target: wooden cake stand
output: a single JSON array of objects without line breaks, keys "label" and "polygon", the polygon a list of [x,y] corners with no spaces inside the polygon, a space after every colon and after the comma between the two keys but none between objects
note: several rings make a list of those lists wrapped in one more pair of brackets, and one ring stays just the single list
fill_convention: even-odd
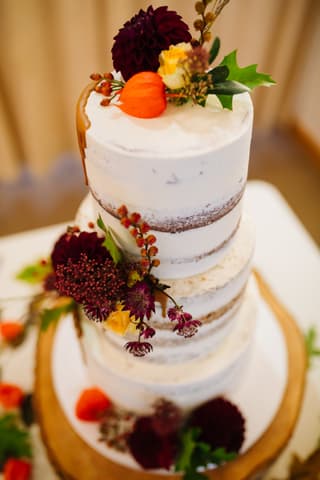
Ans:
[{"label": "wooden cake stand", "polygon": [[[43,439],[48,451],[49,456],[57,471],[63,479],[78,480],[152,480],[158,479],[175,480],[180,476],[176,474],[163,475],[151,473],[146,471],[135,471],[115,463],[101,455],[82,440],[71,427],[61,408],[54,391],[51,370],[51,357],[55,328],[50,328],[46,334],[40,334],[37,348],[35,394],[35,404]],[[263,473],[286,445],[292,434],[299,412],[303,396],[306,368],[306,358],[304,340],[295,322],[288,312],[279,303],[259,274],[255,273],[261,296],[268,305],[276,318],[283,334],[287,349],[288,371],[287,383],[280,407],[268,428],[258,440],[243,454],[233,461],[221,467],[207,472],[208,477],[212,480],[247,480],[252,479]]]}]

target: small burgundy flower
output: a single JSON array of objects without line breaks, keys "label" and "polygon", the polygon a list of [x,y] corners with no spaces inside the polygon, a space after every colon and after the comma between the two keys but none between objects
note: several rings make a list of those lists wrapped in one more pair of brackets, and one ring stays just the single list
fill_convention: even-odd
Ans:
[{"label": "small burgundy flower", "polygon": [[131,342],[127,342],[124,347],[127,351],[135,356],[140,357],[142,357],[151,352],[153,349],[152,345],[147,342],[133,341]]},{"label": "small burgundy flower", "polygon": [[169,469],[173,463],[177,452],[178,438],[176,432],[166,435],[158,435],[154,429],[152,419],[152,417],[140,417],[135,423],[133,431],[128,439],[128,445],[131,452],[136,461],[145,469],[162,468]]},{"label": "small burgundy flower", "polygon": [[131,314],[135,316],[136,319],[142,319],[145,315],[149,320],[151,315],[155,310],[155,302],[150,288],[148,284],[143,281],[138,282],[132,287],[127,290],[126,297],[124,301],[125,305],[125,310],[130,310]]},{"label": "small burgundy flower", "polygon": [[187,321],[179,321],[175,326],[173,330],[174,331],[179,335],[184,337],[185,338],[189,338],[196,334],[198,330],[198,327],[201,326],[201,322],[198,320],[189,320]]},{"label": "small burgundy flower", "polygon": [[135,74],[144,71],[151,71],[156,72],[159,67],[159,55],[162,50],[168,49],[170,45],[174,45],[181,42],[189,42],[191,39],[188,26],[175,11],[171,11],[165,6],[159,7],[155,9],[150,5],[146,11],[142,10],[128,21],[127,21],[114,38],[114,44],[112,48],[112,53],[113,63],[115,70],[120,71],[124,79],[127,80]]},{"label": "small burgundy flower", "polygon": [[183,311],[181,307],[173,307],[169,309],[168,310],[167,315],[171,321],[177,321],[179,322],[188,321],[192,319],[192,315],[188,313]]},{"label": "small burgundy flower", "polygon": [[143,330],[141,336],[145,338],[146,339],[152,338],[155,334],[155,329],[151,328],[153,327],[146,326]]},{"label": "small burgundy flower", "polygon": [[238,452],[243,444],[245,431],[245,421],[237,406],[222,397],[218,397],[207,402],[194,410],[191,414],[188,424],[193,427],[198,427],[201,429],[200,440],[209,444],[213,450],[221,447],[225,448],[227,452]]}]

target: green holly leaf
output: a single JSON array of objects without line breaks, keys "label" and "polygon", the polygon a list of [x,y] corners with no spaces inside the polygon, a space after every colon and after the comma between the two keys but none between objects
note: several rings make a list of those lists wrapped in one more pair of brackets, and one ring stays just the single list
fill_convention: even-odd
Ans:
[{"label": "green holly leaf", "polygon": [[23,458],[25,457],[30,458],[32,455],[30,437],[28,431],[23,429],[19,425],[17,416],[12,414],[6,414],[0,418],[0,471],[5,463],[9,458]]},{"label": "green holly leaf", "polygon": [[221,67],[223,65],[228,67],[229,71],[228,80],[231,80],[239,82],[246,86],[251,90],[256,87],[261,86],[270,86],[276,83],[269,74],[259,73],[255,70],[257,69],[257,64],[253,64],[242,68],[238,66],[236,57],[237,51],[235,50],[225,57],[220,64]]},{"label": "green holly leaf", "polygon": [[76,304],[71,298],[70,301],[62,305],[49,309],[45,309],[42,311],[40,316],[41,320],[41,331],[46,331],[48,328],[52,323],[56,323],[60,318],[70,312],[74,311]]},{"label": "green holly leaf", "polygon": [[52,266],[50,261],[46,260],[40,260],[34,264],[28,265],[21,270],[16,276],[17,279],[26,282],[30,284],[34,284],[41,283],[45,278],[48,274],[52,272]]},{"label": "green holly leaf", "polygon": [[[271,86],[276,83],[269,74],[260,73],[256,71],[258,65],[254,64],[242,68],[238,66],[236,57],[237,51],[235,50],[223,58],[219,66],[226,66],[229,70],[229,74],[226,80],[234,81],[239,83],[247,87],[249,91],[256,87],[261,86]],[[226,94],[225,92],[218,93],[218,97],[223,107],[232,110],[232,97],[235,93]],[[231,95],[231,98],[228,96]]]},{"label": "green holly leaf", "polygon": [[222,82],[224,82],[227,78],[229,74],[229,70],[227,66],[217,66],[208,72],[208,75],[211,75],[212,80],[214,84]]},{"label": "green holly leaf", "polygon": [[210,89],[208,93],[211,94],[224,95],[228,95],[232,96],[236,94],[247,92],[251,91],[248,87],[243,84],[236,81],[231,80],[227,80],[222,82],[215,84],[213,89]]},{"label": "green holly leaf", "polygon": [[219,37],[215,37],[209,52],[209,65],[215,60],[219,52],[220,48],[220,39]]},{"label": "green holly leaf", "polygon": [[105,235],[105,239],[104,240],[103,245],[109,252],[115,264],[119,263],[120,262],[122,258],[122,254],[115,242],[110,228],[107,228],[102,219],[101,215],[100,214],[97,220],[97,224],[100,229],[104,231]]}]

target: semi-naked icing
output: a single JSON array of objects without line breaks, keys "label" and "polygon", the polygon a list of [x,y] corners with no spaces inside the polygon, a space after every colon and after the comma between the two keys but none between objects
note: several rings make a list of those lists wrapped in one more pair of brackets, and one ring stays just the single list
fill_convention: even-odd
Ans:
[{"label": "semi-naked icing", "polygon": [[[161,279],[164,283],[170,286],[170,294],[176,299],[177,303],[182,306],[203,324],[196,336],[186,339],[173,334],[172,330],[173,326],[167,317],[163,317],[161,305],[157,304],[155,313],[152,317],[151,322],[157,333],[153,340],[154,350],[142,361],[162,364],[186,362],[205,355],[216,350],[231,331],[238,318],[240,309],[245,293],[246,285],[250,274],[254,247],[254,230],[251,220],[247,215],[243,214],[234,241],[219,264],[200,274],[182,279]],[[116,334],[99,325],[95,328],[100,329],[100,334],[106,336],[106,343],[120,349],[123,355],[123,343],[135,339],[135,334],[127,334],[123,337]],[[77,223],[81,229],[85,229],[95,210],[89,195],[83,202],[77,214]]]},{"label": "semi-naked icing", "polygon": [[257,313],[256,308],[256,296],[255,287],[252,283],[246,291],[233,329],[224,342],[217,348],[203,356],[196,345],[193,346],[198,354],[182,363],[171,363],[164,365],[160,362],[156,364],[127,355],[122,351],[111,344],[91,322],[84,322],[84,345],[90,379],[106,391],[112,400],[117,404],[130,410],[145,414],[151,411],[156,399],[165,398],[174,402],[182,408],[188,410],[217,395],[226,394],[236,387],[243,377],[249,358]]},{"label": "semi-naked icing", "polygon": [[137,255],[138,251],[132,238],[118,222],[116,211],[124,203],[130,211],[139,211],[144,219],[148,222],[157,238],[161,264],[156,273],[163,278],[181,278],[201,273],[216,265],[226,252],[238,229],[241,213],[241,200],[247,176],[253,114],[250,97],[246,94],[235,96],[233,111],[222,110],[212,98],[204,109],[198,105],[169,106],[160,117],[149,119],[140,119],[128,116],[115,106],[105,108],[100,105],[100,96],[95,92],[86,90],[78,103],[78,126],[88,182],[93,198],[96,215],[101,214],[105,223],[111,226],[119,243],[130,254]]}]

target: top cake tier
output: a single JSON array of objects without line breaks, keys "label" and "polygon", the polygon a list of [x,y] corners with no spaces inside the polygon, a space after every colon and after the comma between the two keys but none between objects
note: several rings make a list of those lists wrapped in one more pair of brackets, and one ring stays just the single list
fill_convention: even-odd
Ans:
[{"label": "top cake tier", "polygon": [[252,104],[248,94],[237,95],[233,101],[233,111],[222,110],[212,95],[205,108],[198,105],[169,106],[161,116],[147,120],[128,116],[115,106],[100,107],[101,96],[93,91],[86,91],[80,99],[77,114],[80,143],[83,147],[85,167],[89,186],[95,201],[96,211],[113,230],[117,239],[129,254],[138,255],[138,251],[132,238],[117,219],[116,210],[124,203],[131,212],[137,211],[151,227],[157,239],[160,263],[156,275],[162,278],[179,278],[200,273],[214,266],[225,252],[233,238],[239,223],[241,212],[241,199],[245,186],[247,175],[253,116]]}]

